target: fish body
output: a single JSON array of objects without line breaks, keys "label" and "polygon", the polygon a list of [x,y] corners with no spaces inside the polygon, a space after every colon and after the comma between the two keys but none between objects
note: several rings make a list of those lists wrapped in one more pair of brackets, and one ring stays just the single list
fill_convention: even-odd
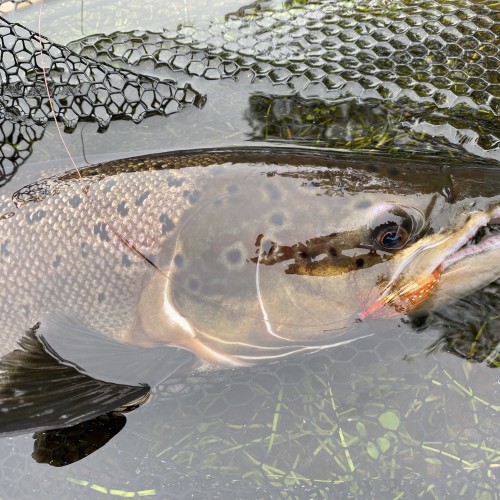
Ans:
[{"label": "fish body", "polygon": [[474,183],[469,182],[471,168],[440,169],[430,164],[335,156],[331,152],[290,149],[239,148],[165,153],[110,162],[60,176],[44,179],[24,187],[0,202],[0,434],[16,434],[33,430],[66,428],[125,407],[133,407],[147,400],[150,389],[163,381],[202,369],[245,365],[284,357],[299,352],[327,348],[377,334],[373,322],[453,300],[500,277],[500,219],[499,172],[474,170]]},{"label": "fish body", "polygon": [[[37,182],[0,201],[0,434],[65,427],[146,399],[150,388],[165,379],[204,366],[244,365],[341,344],[376,332],[371,321],[432,308],[481,287],[500,277],[498,173],[491,169],[449,168],[426,163],[339,156],[331,152],[243,148],[232,150],[178,152],[112,162],[83,170],[81,182],[75,172]],[[431,151],[470,153],[498,159],[498,108],[495,91],[498,45],[495,7],[468,2],[451,5],[434,2],[372,4],[325,1],[244,8],[202,29],[93,35],[70,45],[74,53],[45,39],[47,68],[41,68],[36,45],[9,43],[29,32],[4,20],[7,55],[32,54],[5,91],[15,130],[28,125],[28,137],[39,137],[29,119],[43,126],[52,115],[47,96],[39,94],[37,107],[25,101],[30,85],[51,87],[57,116],[71,130],[85,115],[95,119],[104,130],[113,116],[141,119],[152,112],[171,113],[190,103],[205,105],[205,97],[190,87],[163,86],[176,106],[165,106],[162,91],[152,100],[149,90],[134,100],[133,92],[103,101],[102,93],[82,95],[82,80],[93,89],[116,72],[107,62],[137,70],[141,81],[155,60],[155,77],[182,72],[206,95],[212,112],[209,128],[176,123],[178,140],[171,134],[168,146],[194,144],[198,133],[205,144],[218,144],[229,120],[233,139],[237,129],[244,140],[297,140],[339,148],[405,154]],[[22,139],[6,162],[7,170],[26,157]],[[210,80],[231,79],[238,83],[213,86]],[[241,115],[248,121],[247,129],[235,119]]]},{"label": "fish body", "polygon": [[[418,307],[442,282],[452,281],[450,269],[473,266],[474,255],[444,267],[445,255],[466,245],[466,233],[474,233],[498,217],[498,197],[491,186],[486,196],[469,197],[465,187],[452,204],[442,192],[450,183],[448,174],[437,174],[430,184],[428,169],[422,164],[397,166],[395,162],[366,161],[338,158],[322,153],[244,148],[167,154],[118,161],[84,170],[81,182],[74,174],[43,180],[22,189],[1,205],[0,255],[2,354],[13,350],[25,331],[55,312],[75,319],[94,331],[118,341],[142,346],[173,345],[188,349],[204,361],[217,364],[246,364],[336,343],[343,333],[355,329],[361,318],[398,314]],[[487,270],[474,288],[497,278],[497,242],[481,256]],[[385,230],[390,238],[402,231],[405,237],[393,249],[376,240]],[[454,279],[454,289],[469,290]],[[454,175],[456,185],[460,182],[458,169]]]}]

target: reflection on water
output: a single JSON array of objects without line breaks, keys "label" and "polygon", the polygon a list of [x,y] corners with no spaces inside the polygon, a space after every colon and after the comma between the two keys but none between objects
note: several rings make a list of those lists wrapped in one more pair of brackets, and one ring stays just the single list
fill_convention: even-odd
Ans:
[{"label": "reflection on water", "polygon": [[[318,147],[326,147],[344,150],[369,150],[373,152],[382,152],[393,156],[408,157],[418,155],[437,155],[452,157],[458,156],[463,160],[469,157],[469,150],[477,154],[475,133],[464,134],[459,145],[450,140],[446,130],[452,128],[458,130],[465,128],[463,116],[440,110],[438,114],[433,103],[421,103],[417,105],[406,99],[394,100],[357,99],[353,98],[337,99],[332,101],[312,98],[305,99],[297,95],[287,96],[252,93],[249,98],[248,108],[244,113],[251,129],[252,140],[262,140],[280,142],[292,141],[300,144]],[[473,119],[475,126],[481,127],[481,134],[495,136],[499,125],[486,121],[482,123]],[[488,151],[483,153],[485,157],[496,157],[494,144]]]},{"label": "reflection on water", "polygon": [[209,374],[180,381],[178,385],[160,387],[149,404],[128,416],[126,428],[103,449],[78,463],[58,470],[36,466],[29,456],[33,440],[20,438],[2,441],[4,493],[13,498],[28,498],[33,491],[48,491],[62,497],[99,498],[105,493],[116,496],[118,492],[164,496],[234,495],[240,498],[254,498],[256,488],[260,499],[277,496],[283,491],[300,497],[323,496],[356,496],[374,494],[425,494],[430,488],[441,498],[461,491],[466,498],[482,494],[493,499],[498,479],[496,465],[498,458],[498,389],[491,385],[497,378],[495,371],[483,365],[469,365],[448,354],[421,354],[438,332],[430,331],[417,335],[402,326],[380,332],[377,339],[365,339],[356,344],[256,368]]},{"label": "reflection on water", "polygon": [[45,463],[57,467],[63,466],[74,463],[88,456],[103,446],[111,439],[122,430],[126,423],[126,418],[121,412],[110,412],[72,427],[45,431],[36,432],[33,436],[35,440],[32,458],[39,463]]},{"label": "reflection on water", "polygon": [[[499,478],[499,385],[498,282],[467,298],[427,315],[384,323],[375,335],[347,345],[251,367],[180,377],[154,389],[151,402],[128,414],[109,414],[67,431],[55,431],[0,438],[0,496],[7,498],[57,498],[150,497],[318,498],[380,496],[494,498]],[[278,95],[275,87],[261,82],[207,82],[192,76],[196,91],[210,95],[205,108],[181,113],[170,121],[160,117],[147,118],[141,126],[117,122],[104,134],[96,135],[96,125],[89,126],[82,135],[65,135],[71,149],[101,159],[110,152],[123,157],[135,150],[159,150],[243,143],[249,137],[258,143],[274,140],[347,149],[372,149],[405,155],[405,145],[420,151],[451,152],[463,159],[463,148],[498,158],[498,115],[472,121],[465,105],[452,116],[435,109],[433,103],[412,107],[388,99],[375,103],[357,99],[338,102]],[[64,158],[52,125],[31,132],[14,120],[13,149],[3,145],[2,152],[23,160],[35,150],[20,187],[38,180],[38,158]],[[122,32],[124,24],[116,25],[114,5],[100,6],[83,19],[84,33],[80,29],[80,17],[66,25],[78,25],[77,34],[68,35],[61,30],[59,2],[52,2],[43,23],[60,44],[101,30]],[[328,226],[281,241],[287,266],[306,273],[321,267],[316,252],[332,241]],[[424,174],[427,183],[435,182],[433,193],[442,190],[448,202],[476,187],[483,196],[497,196],[499,185],[490,168],[470,170],[459,190],[448,180],[454,177],[453,167]],[[482,40],[479,46],[469,31],[461,48],[452,43],[450,49],[466,51],[467,57],[450,57],[449,64],[458,66],[488,60],[496,64],[495,40]],[[142,1],[138,9],[128,9],[128,29],[160,30],[164,24],[157,8],[148,17]],[[301,179],[305,189],[340,194],[345,186],[316,176]],[[172,29],[193,15],[171,11]],[[248,240],[254,261],[258,233]],[[476,87],[472,96],[482,102],[485,89]],[[485,81],[473,74],[472,86],[481,87]],[[452,87],[458,93],[468,91],[460,81]],[[463,10],[466,19],[480,4],[467,4],[472,10]],[[272,238],[260,257],[270,257]],[[426,93],[430,87],[424,82],[416,91]],[[220,14],[236,10],[234,5],[220,9]],[[28,26],[36,30],[36,14]],[[412,181],[405,184],[409,191],[416,188]],[[445,163],[432,157],[435,167]],[[150,72],[146,62],[139,71]],[[487,22],[489,11],[478,19]],[[12,177],[11,163],[4,170]],[[489,36],[487,27],[478,36]],[[446,28],[446,33],[453,37],[453,28]],[[437,27],[427,24],[419,30]]]},{"label": "reflection on water", "polygon": [[[65,2],[50,13],[41,27],[64,43],[84,34],[83,19],[90,34],[65,46],[38,36],[37,8],[26,9],[1,20],[1,53],[7,71],[2,76],[2,111],[1,122],[3,171],[7,178],[30,155],[34,143],[39,140],[48,121],[52,119],[44,78],[55,103],[54,113],[69,131],[80,121],[93,120],[104,130],[112,120],[128,118],[136,122],[155,114],[167,116],[193,104],[200,108],[208,98],[212,122],[203,132],[233,133],[232,139],[290,140],[338,148],[385,152],[402,155],[435,152],[447,157],[468,153],[495,160],[499,159],[499,118],[495,86],[498,57],[496,6],[470,2],[461,16],[449,18],[447,7],[438,2],[419,1],[411,8],[402,1],[366,7],[363,2],[348,4],[327,0],[313,3],[293,2],[264,2],[262,6],[242,7],[231,1],[210,4],[209,14],[202,0],[194,7],[183,2],[169,2],[168,11],[160,3],[152,9],[134,6],[103,6],[90,2],[84,10],[79,2]],[[250,110],[245,113],[251,128],[240,122],[248,99]],[[176,133],[170,129],[168,145],[172,148]],[[417,15],[420,21],[405,23],[402,19]],[[67,26],[79,26],[72,37],[67,31]],[[45,58],[35,57],[43,45]],[[194,131],[187,129],[192,145]],[[82,16],[74,17],[75,6]],[[133,21],[135,31],[127,31]]]},{"label": "reflection on water", "polygon": [[[423,317],[367,321],[364,331],[374,335],[362,338],[356,333],[349,344],[254,367],[203,373],[168,380],[154,390],[151,401],[130,413],[113,412],[65,430],[55,430],[0,440],[3,462],[3,489],[9,497],[22,498],[49,486],[53,495],[85,498],[104,494],[178,496],[232,494],[240,498],[253,498],[257,487],[263,499],[283,491],[300,496],[327,496],[426,492],[430,487],[442,497],[460,488],[464,495],[493,492],[499,444],[496,419],[498,347],[498,284],[493,284],[471,297]],[[176,306],[205,331],[231,339],[249,329],[248,342],[261,342],[269,331],[259,340],[252,333],[259,324],[245,304],[255,301],[255,272],[260,264],[262,292],[270,323],[278,330],[285,310],[287,322],[302,325],[300,343],[312,332],[303,328],[331,315],[337,300],[326,300],[313,289],[324,279],[329,280],[390,264],[398,255],[367,248],[372,230],[385,225],[381,205],[394,220],[405,219],[395,204],[426,217],[415,229],[432,233],[461,213],[456,207],[471,205],[475,192],[484,195],[475,202],[483,207],[498,192],[492,176],[477,168],[455,168],[452,184],[448,175],[436,176],[428,183],[432,166],[407,162],[403,167],[389,161],[351,162],[308,151],[273,155],[315,166],[296,167],[226,164],[155,171],[147,158],[129,165],[141,181],[139,192],[129,183],[130,194],[140,198],[141,191],[156,189],[149,179],[165,174],[172,193],[197,171],[205,174],[203,183],[192,185],[186,196],[193,204],[178,224],[174,257],[173,294]],[[71,187],[70,175],[39,192],[35,183],[21,193],[38,195],[18,210],[29,210],[50,198],[55,204],[74,199],[63,192]],[[95,186],[120,187],[120,175],[129,175],[122,162],[87,172],[88,179],[99,171],[108,175],[93,181]],[[360,278],[329,292],[347,296],[353,283],[364,294],[364,281]],[[284,293],[297,277],[304,280],[292,295]],[[331,274],[322,276],[313,271],[322,260]],[[250,160],[261,153],[247,149],[240,155]],[[371,254],[374,260],[356,264],[360,254]],[[275,290],[284,309],[273,309]],[[446,349],[430,348],[440,336]],[[217,301],[203,303],[201,291]],[[286,309],[298,296],[301,307]],[[31,476],[29,483],[18,475],[18,469]],[[231,324],[235,303],[241,312]],[[245,276],[250,276],[250,290],[244,289]],[[283,331],[291,335],[296,328],[289,325]],[[306,272],[297,274],[295,266],[301,264]],[[453,199],[438,193],[455,192]],[[207,306],[218,308],[206,316]],[[198,276],[198,286],[188,288]],[[229,296],[220,303],[224,289]]]}]

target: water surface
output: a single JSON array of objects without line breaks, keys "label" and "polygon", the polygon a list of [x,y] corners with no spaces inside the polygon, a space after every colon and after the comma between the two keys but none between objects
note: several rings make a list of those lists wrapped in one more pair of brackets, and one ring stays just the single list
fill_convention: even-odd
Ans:
[{"label": "water surface", "polygon": [[[34,461],[32,435],[0,438],[0,498],[27,498],[180,497],[193,498],[355,498],[371,496],[375,498],[496,498],[500,472],[498,342],[498,283],[468,299],[431,316],[423,326],[399,321],[385,326],[376,336],[334,349],[296,357],[256,367],[223,371],[189,377],[156,389],[150,402],[126,416],[126,427],[105,446],[79,462],[59,468]],[[206,85],[216,96],[203,110],[189,110],[167,120],[154,116],[137,125],[124,121],[114,123],[106,133],[98,133],[96,124],[87,124],[65,137],[73,157],[88,163],[144,152],[191,147],[242,144],[251,135],[248,120],[249,101],[239,101],[230,81]],[[68,11],[51,1],[41,22],[46,34],[62,44],[89,33],[127,29],[160,29],[163,25],[155,11],[138,4],[111,11],[95,3],[65,2]],[[38,178],[41,172],[62,172],[71,167],[52,122],[15,179],[2,190],[8,193]],[[198,20],[206,4],[176,2],[168,18],[172,26]],[[37,6],[30,7],[22,17],[10,17],[35,28]],[[45,452],[42,444],[35,459],[58,462],[61,453],[58,449]],[[427,349],[444,335],[443,341],[431,353]],[[237,8],[227,4],[216,16]],[[474,363],[453,354],[464,351]],[[229,88],[234,98],[225,101]],[[488,175],[478,168],[477,176]]]}]

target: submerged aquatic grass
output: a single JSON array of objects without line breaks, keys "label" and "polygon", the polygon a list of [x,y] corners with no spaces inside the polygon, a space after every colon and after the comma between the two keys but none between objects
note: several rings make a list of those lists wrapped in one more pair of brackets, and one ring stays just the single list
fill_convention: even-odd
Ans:
[{"label": "submerged aquatic grass", "polygon": [[[306,357],[291,366],[306,366],[292,384],[278,367],[262,374],[267,383],[260,383],[258,372],[238,373],[216,382],[213,391],[202,386],[199,405],[181,394],[179,400],[168,398],[165,406],[157,404],[145,409],[145,423],[138,419],[128,429],[129,446],[121,440],[116,457],[128,457],[135,466],[107,482],[91,479],[92,470],[77,467],[68,482],[96,494],[130,498],[163,494],[162,489],[178,473],[181,485],[191,474],[205,488],[211,477],[261,490],[263,499],[273,487],[284,497],[330,498],[340,492],[346,496],[369,495],[373,483],[393,498],[402,498],[408,494],[441,499],[447,491],[465,498],[494,498],[500,464],[496,413],[499,409],[487,384],[481,384],[481,379],[492,381],[479,370],[472,371],[469,364],[446,362],[447,354],[431,353],[425,362],[414,356],[408,365],[396,356],[386,357],[392,348],[387,341],[367,352],[362,362],[353,355],[346,363],[341,356],[321,356],[317,363]],[[414,113],[414,107],[395,107],[386,103],[369,109],[349,100],[349,137],[343,137],[346,127],[339,127],[346,105],[312,100],[293,102],[293,109],[277,117],[272,113],[281,97],[261,95],[265,128],[257,128],[256,139],[291,141],[309,145],[361,151],[381,152],[400,157],[438,152],[444,158],[459,157],[466,161],[461,148],[450,148],[445,139],[426,130],[408,132],[404,121]],[[468,356],[496,368],[499,363],[498,346],[481,358],[481,343],[495,327],[499,316],[492,315],[472,327],[474,340],[467,350]],[[486,150],[498,146],[498,118],[489,111],[478,108],[473,122],[479,134],[478,144]],[[432,115],[432,104],[419,118],[427,118],[432,126],[453,123],[462,129],[471,123],[467,106],[456,116]],[[237,382],[249,388],[253,402],[234,406],[221,395]],[[157,475],[158,489],[132,488],[147,482],[145,470]],[[123,461],[109,457],[104,463],[117,471],[123,471]],[[465,91],[458,74],[452,90],[460,94]],[[486,45],[482,45],[468,59],[469,64],[475,62]],[[399,13],[393,3],[382,2],[396,19]],[[460,69],[460,59],[448,58],[446,65]],[[368,5],[359,5],[359,12],[378,14]],[[302,0],[287,3],[289,7],[308,5]],[[488,8],[499,9],[499,2],[487,2]],[[447,97],[442,95],[435,103],[444,105]],[[341,368],[330,370],[331,362],[340,363]],[[462,134],[461,146],[472,139]],[[280,387],[268,383],[274,376]]]},{"label": "submerged aquatic grass", "polygon": [[[330,356],[320,355],[318,360],[308,356],[284,366],[270,366],[266,371],[232,372],[227,374],[237,386],[245,384],[252,397],[233,408],[224,397],[224,376],[219,376],[213,388],[200,388],[176,404],[178,410],[170,413],[170,422],[160,426],[159,442],[150,441],[148,452],[160,457],[165,466],[195,470],[201,475],[215,474],[262,491],[279,490],[292,498],[300,498],[305,491],[312,498],[329,498],[340,491],[350,495],[366,494],[370,484],[378,483],[378,491],[390,492],[392,498],[407,494],[409,487],[415,495],[434,493],[441,498],[443,491],[458,491],[461,498],[486,498],[494,493],[493,480],[500,464],[500,446],[491,441],[498,406],[488,396],[466,364],[445,363],[447,358],[428,356],[402,362],[397,354],[388,348],[388,341],[372,353],[373,363],[361,373],[354,372],[346,376],[342,353]],[[203,416],[205,399],[210,393],[210,408],[214,398],[220,410],[212,417]],[[167,448],[161,448],[161,437],[175,431],[180,438]],[[199,422],[192,430],[179,425],[179,415]],[[443,473],[449,474],[443,485]],[[336,369],[332,362],[341,363]],[[196,398],[201,404],[192,405]],[[405,365],[407,373],[400,373]]]}]

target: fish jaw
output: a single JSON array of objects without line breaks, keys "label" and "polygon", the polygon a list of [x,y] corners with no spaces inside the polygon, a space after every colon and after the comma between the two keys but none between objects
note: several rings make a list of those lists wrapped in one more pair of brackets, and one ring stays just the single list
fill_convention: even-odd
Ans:
[{"label": "fish jaw", "polygon": [[216,365],[233,366],[247,366],[248,364],[232,356],[218,352],[199,341],[198,337],[200,336],[197,330],[186,317],[181,314],[172,303],[171,291],[171,282],[167,281],[163,296],[163,316],[165,324],[163,327],[182,332],[182,346],[187,348],[196,354],[200,358]]},{"label": "fish jaw", "polygon": [[431,295],[440,282],[443,266],[439,265],[434,271],[419,278],[403,286],[398,287],[396,283],[384,291],[382,295],[363,309],[359,316],[362,319],[379,314],[384,315],[384,309],[391,306],[396,313],[405,313],[417,307]]},{"label": "fish jaw", "polygon": [[[473,244],[473,240],[480,230],[491,224],[500,222],[500,206],[496,205],[492,210],[475,214],[469,217],[462,228],[446,234],[438,234],[424,238],[404,251],[394,262],[395,266],[389,280],[381,288],[381,292],[359,314],[361,320],[370,316],[388,317],[394,313],[405,313],[418,309],[422,309],[445,302],[447,297],[457,297],[465,295],[497,279],[500,275],[500,234],[490,235]],[[481,276],[474,276],[480,268],[482,269]],[[450,293],[452,283],[454,288],[453,294]]]},{"label": "fish jaw", "polygon": [[166,272],[153,270],[149,270],[139,301],[137,318],[127,337],[123,339],[124,342],[145,347],[149,347],[166,344],[187,349],[194,353],[199,359],[201,363],[200,369],[209,369],[215,366],[225,366],[229,367],[246,366],[250,364],[226,353],[219,352],[200,341],[201,333],[187,316],[181,313],[175,305],[172,295],[172,279],[171,272],[173,259]]}]

